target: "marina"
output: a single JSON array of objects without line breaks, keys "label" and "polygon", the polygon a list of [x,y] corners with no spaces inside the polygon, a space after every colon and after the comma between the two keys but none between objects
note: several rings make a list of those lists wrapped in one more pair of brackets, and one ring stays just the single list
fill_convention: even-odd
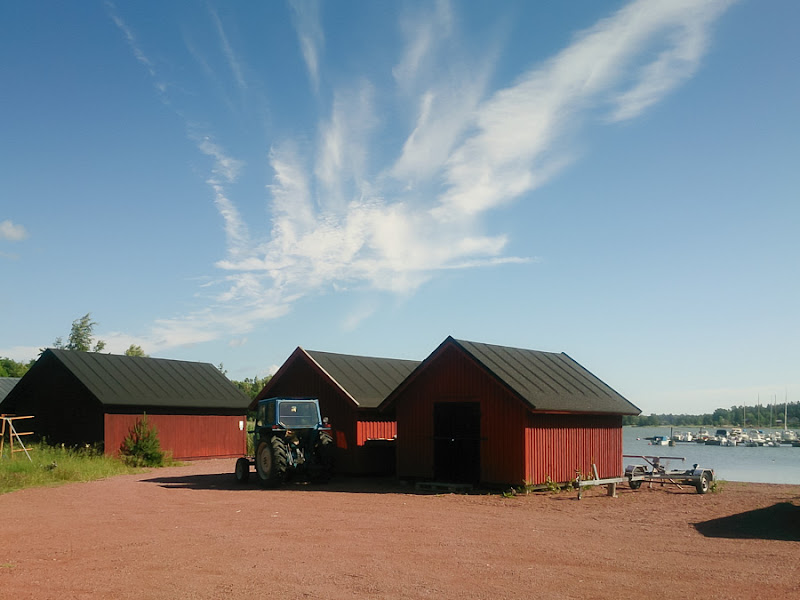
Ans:
[{"label": "marina", "polygon": [[[623,449],[625,454],[672,454],[685,458],[684,464],[691,465],[697,463],[714,469],[717,480],[765,483],[788,484],[800,484],[800,445],[793,430],[773,429],[759,430],[763,436],[762,443],[747,430],[748,439],[738,435],[736,428],[688,427],[623,427]],[[727,430],[724,444],[717,430]],[[662,447],[663,439],[671,440],[672,446]],[[660,448],[656,451],[652,443],[657,441]]]}]

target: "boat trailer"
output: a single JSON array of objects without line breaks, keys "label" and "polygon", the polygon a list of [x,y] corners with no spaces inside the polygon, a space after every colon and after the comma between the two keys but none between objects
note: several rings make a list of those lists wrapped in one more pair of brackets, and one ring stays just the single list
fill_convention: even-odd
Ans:
[{"label": "boat trailer", "polygon": [[695,487],[698,494],[706,494],[709,490],[714,479],[714,469],[700,467],[697,463],[687,470],[674,469],[668,470],[662,461],[678,460],[685,461],[684,457],[631,455],[623,455],[624,458],[633,458],[642,460],[645,464],[630,464],[626,467],[625,476],[631,489],[639,489],[644,482],[648,482],[651,488],[653,483],[677,485],[681,490],[683,485]]}]

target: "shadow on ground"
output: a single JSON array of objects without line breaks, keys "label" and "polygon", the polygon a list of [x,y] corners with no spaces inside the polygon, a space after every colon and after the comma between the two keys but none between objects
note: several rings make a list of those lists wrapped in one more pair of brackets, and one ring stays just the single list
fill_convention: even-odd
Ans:
[{"label": "shadow on ground", "polygon": [[389,493],[414,494],[423,493],[416,490],[413,484],[404,483],[392,477],[335,477],[332,481],[325,483],[313,482],[300,479],[292,479],[277,488],[269,488],[261,485],[257,478],[252,473],[249,481],[245,483],[238,483],[232,473],[221,473],[217,474],[202,474],[175,476],[154,477],[140,480],[144,483],[156,484],[164,488],[179,489],[242,491],[250,491],[269,490],[334,492],[357,493]]},{"label": "shadow on ground", "polygon": [[756,539],[794,541],[800,541],[800,506],[790,502],[782,502],[766,508],[754,510],[694,524],[697,531],[707,537],[742,539]]}]

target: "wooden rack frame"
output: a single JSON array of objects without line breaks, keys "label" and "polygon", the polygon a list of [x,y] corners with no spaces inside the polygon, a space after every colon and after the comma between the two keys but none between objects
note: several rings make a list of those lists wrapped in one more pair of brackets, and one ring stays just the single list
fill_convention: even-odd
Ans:
[{"label": "wooden rack frame", "polygon": [[[8,432],[8,443],[10,451],[9,457],[13,457],[14,452],[24,452],[30,461],[32,461],[29,452],[32,448],[26,447],[21,436],[33,435],[33,431],[18,432],[14,426],[14,421],[35,418],[32,416],[18,416],[2,414],[0,417],[0,459],[4,458],[4,449],[6,434]],[[19,446],[17,449],[14,444]]]}]

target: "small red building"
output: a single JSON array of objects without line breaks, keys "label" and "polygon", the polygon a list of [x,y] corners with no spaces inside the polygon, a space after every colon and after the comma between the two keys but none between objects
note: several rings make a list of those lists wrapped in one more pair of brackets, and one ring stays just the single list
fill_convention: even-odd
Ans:
[{"label": "small red building", "polygon": [[306,350],[298,347],[265,386],[250,405],[250,409],[254,410],[259,400],[272,397],[313,397],[319,399],[322,416],[329,418],[336,445],[336,472],[346,474],[390,473],[394,471],[396,424],[391,409],[379,414],[377,406],[419,365],[419,361],[348,355]]},{"label": "small red building", "polygon": [[622,476],[622,415],[640,414],[640,410],[567,355],[463,341],[449,337],[381,403],[380,410],[394,412],[397,420],[397,475],[402,478],[505,485],[540,484],[547,481],[564,482],[575,479],[577,469],[585,476],[592,473],[592,464],[596,465],[601,478]]},{"label": "small red building", "polygon": [[243,456],[246,452],[246,411],[249,399],[212,364],[140,357],[134,357],[54,349],[47,349],[0,403],[0,412],[34,416],[30,426],[36,435],[50,443],[63,443],[67,445],[102,445],[106,454],[116,454],[132,426],[146,412],[149,423],[157,430],[161,446],[177,460]]}]

